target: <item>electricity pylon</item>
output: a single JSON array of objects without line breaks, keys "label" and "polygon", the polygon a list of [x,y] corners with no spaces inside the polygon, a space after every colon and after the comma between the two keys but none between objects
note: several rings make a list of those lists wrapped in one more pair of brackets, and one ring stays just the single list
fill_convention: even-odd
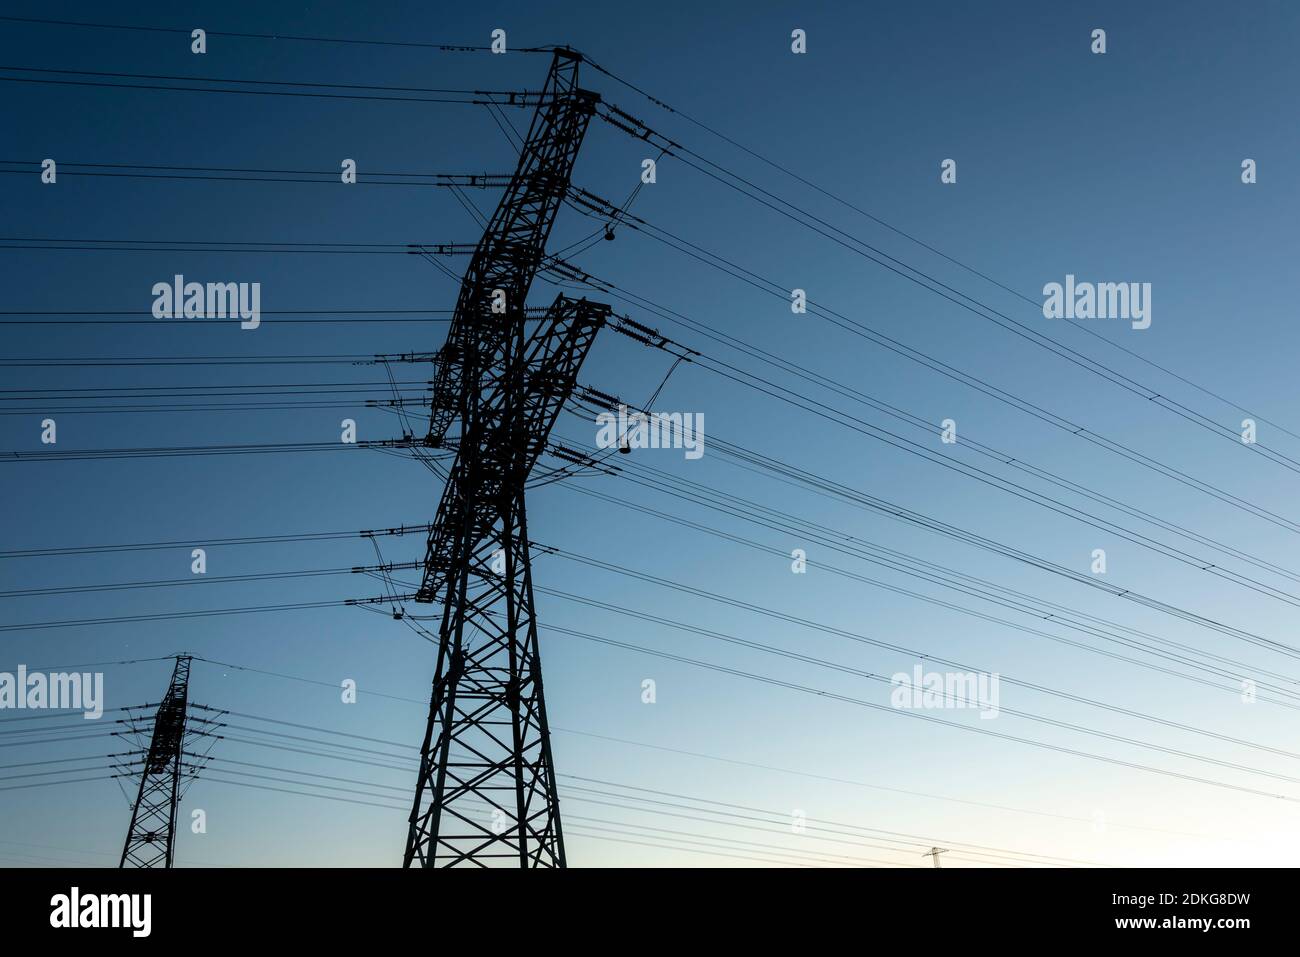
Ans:
[{"label": "electricity pylon", "polygon": [[525,507],[525,485],[596,334],[609,315],[609,306],[559,296],[531,336],[525,335],[526,299],[559,207],[568,189],[573,165],[598,97],[577,87],[579,54],[557,49],[516,170],[470,261],[438,363],[427,446],[447,446],[449,427],[459,418],[457,452],[428,542],[418,600],[443,605],[431,702],[403,866],[512,865],[523,867],[564,867],[565,857],[542,684]]},{"label": "electricity pylon", "polygon": [[933,865],[936,869],[941,867],[940,860],[940,855],[947,852],[947,849],[936,847],[932,847],[929,851],[922,854],[923,857],[932,857],[933,861]]},{"label": "electricity pylon", "polygon": [[179,655],[176,661],[168,690],[157,710],[149,749],[140,773],[141,779],[119,867],[139,868],[172,867],[187,716],[188,690],[191,656]]}]

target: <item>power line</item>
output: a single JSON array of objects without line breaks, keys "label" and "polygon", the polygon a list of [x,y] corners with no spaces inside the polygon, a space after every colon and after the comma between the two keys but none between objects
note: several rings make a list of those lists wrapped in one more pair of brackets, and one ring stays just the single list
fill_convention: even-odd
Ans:
[{"label": "power line", "polygon": [[254,242],[211,240],[173,240],[65,239],[33,238],[0,238],[0,250],[44,251],[145,252],[184,252],[207,253],[347,255],[409,255],[450,257],[471,255],[474,249],[473,244],[453,243],[329,243],[307,242]]},{"label": "power line", "polygon": [[[952,460],[898,434],[844,414],[828,405],[808,399],[748,372],[741,373],[748,378],[741,378],[715,368],[711,370],[727,378],[855,431],[1028,502],[1075,519],[1086,525],[1105,531],[1176,561],[1257,592],[1293,604],[1300,602],[1300,597],[1288,593],[1147,536],[977,467]],[[1051,478],[1054,483],[1078,494],[1078,486]],[[1278,566],[1246,558],[1253,563],[1274,572]],[[710,361],[707,356],[695,359],[695,364],[710,369]],[[1294,572],[1284,572],[1289,578],[1300,581]],[[1051,473],[1033,473],[1042,479]]]},{"label": "power line", "polygon": [[[200,584],[223,584],[343,575],[364,572],[372,569],[362,566],[343,567],[264,572],[240,575],[217,576],[197,575],[188,578],[88,584],[0,591],[0,599],[22,597],[43,597],[73,594],[159,588]],[[418,563],[408,562],[385,568],[418,568]]]},{"label": "power line", "polygon": [[[627,607],[547,588],[544,592],[573,602],[727,643],[880,682],[891,683],[890,677],[729,634]],[[999,673],[999,680],[1013,686],[1186,732],[1300,761],[1300,753],[1238,738],[1205,728],[1199,728],[1119,705],[1101,701]],[[820,633],[846,639],[970,673],[991,673],[990,669],[977,667],[806,619],[755,606],[748,607],[756,613],[801,626]],[[1041,717],[1006,708],[999,708],[1006,713],[1037,720]],[[1070,726],[1070,730],[1093,734],[1106,734],[1097,730]],[[979,702],[979,707],[986,707],[989,702]],[[1184,752],[1168,752],[1190,757]],[[1216,764],[1218,759],[1204,759]],[[1119,739],[1132,745],[1132,740]]]},{"label": "power line", "polygon": [[[83,407],[79,406],[31,407],[0,409],[0,416],[12,416],[56,413],[81,415],[216,412],[281,411],[332,409],[356,409],[359,401],[297,402],[272,403],[266,402],[234,403],[205,403],[185,405],[165,405],[155,404],[140,406]],[[387,412],[394,412],[406,407],[429,408],[429,399],[386,400],[365,399],[362,407]]]},{"label": "power line", "polygon": [[310,542],[344,539],[403,536],[409,534],[427,534],[431,527],[429,523],[416,523],[377,529],[295,533],[233,537],[210,536],[196,539],[72,546],[52,546],[34,549],[19,549],[0,552],[0,559],[12,558],[96,554],[163,549],[177,547],[192,548],[196,541],[201,541],[205,547]]},{"label": "power line", "polygon": [[[1021,338],[1102,378],[1123,389],[1221,437],[1226,438],[1291,470],[1300,472],[1300,462],[1259,443],[1244,444],[1236,431],[1217,424],[1210,418],[1071,348],[920,270],[845,232],[729,171],[729,175],[782,204],[778,206],[683,158],[685,163],[786,217],[830,239],[849,251],[868,259],[933,293]],[[682,148],[670,140],[666,140],[665,151],[673,155],[671,147]],[[846,238],[841,239],[812,224],[808,220]],[[636,137],[638,133],[618,123],[613,123]],[[643,132],[659,136],[647,128]]]},{"label": "power line", "polygon": [[[773,858],[733,853],[722,850],[711,850],[694,847],[606,836],[576,831],[576,835],[591,839],[617,842],[690,853],[703,853],[713,856],[788,866],[790,861]],[[260,790],[335,801],[354,805],[367,806],[390,810],[400,810],[397,805],[372,801],[357,800],[339,796],[258,784],[247,781],[241,781],[218,778],[208,775],[204,777],[204,782],[252,788]],[[499,857],[503,855],[485,855]],[[300,782],[286,782],[296,784]]]},{"label": "power line", "polygon": [[[816,563],[816,567],[831,573],[1016,630],[1219,690],[1239,695],[1241,687],[1221,684],[1155,664],[1128,657],[1056,634],[1024,625],[824,563]],[[1198,656],[1223,662],[1240,670],[1227,672],[1223,667],[1152,647],[1144,643],[1115,634],[1104,629],[1075,622],[1061,616],[1034,612],[1027,605],[1017,608],[1008,601],[995,602],[1041,619],[1049,619],[1062,626],[1166,660],[1217,676],[1239,680],[1240,674],[1260,674],[1278,677],[1287,684],[1295,684],[1293,679],[1151,635],[1151,639]],[[753,610],[756,606],[642,572],[552,547],[551,553],[620,574]],[[1281,697],[1257,699],[1293,710],[1300,708],[1295,691],[1262,681],[1260,686]],[[751,546],[774,555],[788,556],[771,547],[682,519],[681,523],[735,542]],[[670,520],[678,521],[663,513],[615,500],[620,504]],[[1109,623],[1118,630],[1143,635],[1148,634]]]},{"label": "power line", "polygon": [[[628,462],[619,470],[622,477],[642,486],[761,526],[795,536],[804,536],[835,551],[865,560],[873,564],[974,595],[1004,606],[1029,611],[1033,616],[1069,624],[1072,617],[1100,624],[1224,662],[1229,660],[1057,603],[931,562],[898,550],[880,546],[777,509],[645,466]],[[608,496],[587,488],[574,488],[581,493],[614,502],[641,512],[786,558],[786,553],[698,523]],[[832,566],[819,565],[838,573]],[[855,579],[875,583],[871,579]]]},{"label": "power line", "polygon": [[[0,325],[67,326],[98,326],[149,325],[156,328],[179,329],[204,329],[229,331],[232,322],[238,321],[207,320],[111,319],[89,320],[24,320],[0,319]],[[449,322],[448,317],[389,317],[286,319],[280,319],[269,323],[263,318],[262,327],[292,324],[369,324]]]},{"label": "power line", "polygon": [[[569,786],[569,790],[577,790],[600,795],[613,796],[623,799],[693,810],[701,810],[711,814],[739,819],[762,820],[734,813],[738,810],[749,811],[781,817],[779,813],[755,808],[654,789],[562,773],[561,777],[630,791],[656,795],[662,797],[671,797],[716,806],[708,808],[695,808],[690,805],[672,804],[643,797],[638,794],[623,794],[574,785]],[[1044,855],[962,842],[951,842],[965,853],[982,854],[1007,857],[1019,857],[1023,859],[1056,860],[1077,863],[1092,863],[1064,858],[1055,858],[1050,855]],[[864,831],[879,835],[893,835],[886,837],[880,837],[876,839],[920,846],[925,839],[901,832],[831,821],[820,821],[811,818],[813,824],[821,823],[840,828],[848,828],[854,831]],[[400,786],[379,784],[374,782],[344,779],[336,776],[263,765],[249,764],[247,765],[263,770],[272,770],[314,777],[323,777],[343,783],[358,784],[390,790],[403,790]],[[336,735],[373,741],[374,739],[313,725],[308,725],[276,719],[247,715],[248,718]],[[325,755],[317,753],[318,756],[327,757],[351,763],[365,763],[351,755]],[[290,740],[302,740],[296,736],[270,731],[259,731],[271,737],[284,737]],[[356,748],[352,749],[379,756],[396,757],[371,749]],[[389,770],[405,772],[410,769],[404,766],[379,765]],[[847,832],[814,827],[810,830],[820,830],[830,834],[844,834]],[[213,760],[239,764],[247,764],[218,757]],[[380,741],[379,743],[397,745],[397,742]],[[283,749],[291,751],[300,751],[289,746]],[[335,745],[339,747],[350,747],[352,746]],[[214,709],[206,709],[222,714]],[[761,823],[776,823],[765,821]],[[832,840],[835,838],[822,838]],[[707,820],[701,818],[695,820]]]},{"label": "power line", "polygon": [[[832,549],[934,584],[960,592],[1025,615],[1130,648],[1161,659],[1186,665],[1220,677],[1238,679],[1241,674],[1274,677],[1289,685],[1296,683],[1291,677],[1208,652],[1072,608],[1047,601],[887,549],[883,552],[903,557],[903,563],[883,560],[857,542],[857,548],[846,548],[823,535],[800,528],[794,533]],[[1221,684],[1047,632],[823,562],[816,562],[814,567],[833,574],[1055,642],[1238,695],[1240,687]],[[789,554],[780,549],[679,516],[583,488],[574,488],[578,492],[786,560]],[[741,510],[734,510],[684,496],[688,500],[759,525],[790,534],[790,528],[784,528]],[[1266,683],[1262,686],[1286,698],[1293,698],[1297,692]],[[1180,653],[1158,649],[1124,634],[1148,639]],[[1297,702],[1268,698],[1269,703],[1291,708],[1300,707]],[[1238,670],[1230,671],[1209,662],[1219,662]],[[617,565],[610,568],[642,577]]]},{"label": "power line", "polygon": [[108,357],[98,356],[70,357],[11,357],[9,361],[0,361],[0,367],[22,368],[121,367],[141,366],[152,367],[203,365],[349,365],[372,364],[376,361],[374,356],[362,354],[318,354],[314,355],[272,355],[238,356],[233,355],[147,356]]},{"label": "power line", "polygon": [[[1030,463],[1024,459],[975,440],[965,433],[960,447],[974,449],[977,453],[1094,501],[1101,503],[1197,542],[1218,549],[1257,566],[1300,582],[1300,575],[1134,506]],[[932,434],[936,431],[933,423],[874,397],[854,387],[811,371],[789,360],[643,299],[662,315],[710,338],[801,379],[868,406]],[[809,401],[808,397],[764,379],[725,361],[692,350],[694,362],[711,371],[715,365],[738,375],[749,377],[782,393]],[[1243,501],[1224,494],[1171,468],[1162,465],[1160,474],[1172,477],[1235,508],[1255,514],[1254,506],[1244,507]],[[813,403],[818,407],[869,427],[869,423],[820,403]],[[1288,522],[1281,526],[1293,531],[1300,527]]]},{"label": "power line", "polygon": [[640,646],[557,626],[549,626],[549,632],[593,641],[611,646],[659,657],[700,668],[747,679],[853,705],[960,729],[981,735],[990,736],[1056,752],[1215,787],[1296,803],[1300,798],[1216,780],[1098,754],[993,730],[986,727],[950,721],[922,711],[904,710],[794,682]]},{"label": "power line", "polygon": [[[807,305],[809,312],[843,329],[1056,428],[1115,454],[1242,509],[1291,531],[1300,531],[1300,524],[1217,488],[1186,473],[1019,396],[903,343],[843,314],[808,300]],[[767,293],[788,302],[788,292],[778,284],[713,253],[708,252],[634,216],[626,225],[644,232],[685,254]],[[632,299],[673,321],[684,320],[688,326],[692,321],[671,310],[662,309],[649,300],[619,289],[611,283],[588,276],[603,292],[625,300]],[[1237,443],[1240,437],[1230,429],[1219,433]],[[672,238],[666,239],[656,233],[662,233]]]},{"label": "power line", "polygon": [[1251,644],[1294,657],[1300,655],[1300,650],[1278,641],[1209,618],[1133,590],[1114,585],[973,532],[939,521],[857,490],[851,489],[774,459],[746,450],[715,435],[709,439],[714,448],[785,475],[816,483],[868,509],[1004,556],[1058,576],[1133,602]]},{"label": "power line", "polygon": [[[961,372],[885,336],[878,336],[867,330],[868,337],[889,349],[1002,401],[1070,434],[1245,512],[1292,532],[1300,532],[1300,523],[1200,480],[1183,471],[1058,416],[974,377]],[[800,393],[774,386],[785,395],[773,393],[759,383],[742,381],[724,370],[729,367],[742,375],[762,381],[758,376],[692,350],[702,367],[811,412],[834,423],[862,432],[853,422],[868,430],[864,433],[888,444],[893,442],[875,435],[879,428],[824,404],[813,402],[817,408],[808,408],[802,404],[810,401]],[[619,292],[612,284],[602,280],[599,285],[608,295],[625,300],[749,354],[770,355],[734,337],[723,334],[676,311],[659,306],[652,301],[625,291]],[[847,392],[872,407],[915,424],[917,419],[828,377],[819,376],[811,380],[843,394]],[[1032,475],[1071,488],[1071,483],[1008,454],[987,449],[982,451]],[[1135,512],[1157,525],[1182,531],[1180,527],[1123,504],[1115,506],[1131,514]],[[1074,487],[1073,491],[1093,499],[1102,498],[1114,505],[1114,499]],[[725,369],[711,368],[716,364]]]},{"label": "power line", "polygon": [[[157,91],[215,93],[355,100],[490,106],[537,107],[543,98],[537,91],[518,90],[488,91],[330,83],[309,81],[280,81],[221,78],[21,67],[0,65],[0,70],[18,73],[43,74],[48,76],[0,77],[0,82]],[[110,78],[115,81],[128,79],[188,81],[209,84],[217,83],[280,87],[313,87],[318,91],[275,89],[233,89],[209,86],[189,86],[111,82],[100,80],[62,80],[47,78],[52,75]],[[383,91],[393,93],[424,93],[445,94],[438,96],[388,96],[355,92],[349,93],[323,92],[318,90]]]},{"label": "power line", "polygon": [[[284,382],[270,383],[248,382],[230,385],[214,384],[189,385],[185,384],[164,384],[121,386],[86,386],[43,389],[24,388],[14,389],[0,389],[0,397],[9,397],[19,399],[29,399],[38,395],[56,398],[65,394],[74,394],[75,398],[104,398],[122,394],[134,397],[139,394],[162,390],[181,395],[193,393],[197,390],[217,390],[209,394],[225,394],[233,390],[239,394],[251,389],[295,390],[346,388],[383,388],[394,384],[406,386],[427,386],[432,383],[426,379],[393,380],[325,382]],[[85,393],[105,393],[88,397]]]},{"label": "power line", "polygon": [[353,451],[370,449],[369,444],[364,442],[348,443],[335,441],[314,443],[274,443],[104,449],[86,450],[12,450],[0,452],[0,462],[75,461],[93,461],[127,459],[224,455],[271,454],[348,450]]},{"label": "power line", "polygon": [[[964,724],[914,710],[900,710],[870,701],[739,669],[648,648],[552,624],[549,631],[687,664],[875,710],[888,712],[1062,753],[1211,786],[1289,801],[1300,801],[1298,798],[1130,761],[997,731],[977,725]],[[1070,724],[1069,730],[1135,744],[1133,740]],[[1228,767],[1288,780],[1287,776],[1227,763]],[[1197,756],[1151,744],[1155,749],[1185,757]],[[1059,726],[1067,725],[1049,718],[1047,722]],[[1222,765],[1226,763],[1207,757],[1208,762]],[[584,559],[588,564],[601,565],[605,563]]]},{"label": "power line", "polygon": [[[1077,823],[1092,824],[1091,819],[973,800],[958,798],[826,775],[639,741],[593,732],[553,725],[551,731],[602,740],[619,744],[705,760],[875,790],[879,790],[1014,813],[1060,819]],[[194,660],[220,667],[336,690],[338,683],[196,656]],[[368,689],[361,694],[403,702],[423,708],[426,703],[421,699]],[[1180,836],[1203,838],[1209,835],[1170,831],[1166,829],[1111,822],[1112,827],[1176,834]]]},{"label": "power line", "polygon": [[[1037,309],[1041,308],[1042,303],[1021,293],[984,272],[944,252],[837,194],[820,186],[781,164],[746,146],[696,118],[672,106],[587,58],[589,66],[644,97],[657,106],[683,119],[765,164],[922,248],[1005,291]],[[1104,336],[1085,325],[1069,323],[1070,327],[1084,333],[1190,386],[1198,391],[1268,424],[1293,437],[1300,438],[1299,434],[1250,410],[1244,406],[1177,373]],[[716,169],[726,169],[685,147],[675,144],[678,148]]]},{"label": "power line", "polygon": [[[757,820],[749,816],[756,813],[778,819],[767,823],[788,823],[790,817],[778,811],[664,790],[566,774],[565,777],[624,790],[713,806],[707,809],[708,813],[748,820]],[[807,825],[828,825],[822,828],[809,826],[808,830],[831,834],[844,834],[854,832],[867,832],[876,840],[893,840],[898,843],[922,847],[929,839],[924,836],[814,817],[805,819]],[[1015,856],[1062,863],[1093,865],[1091,861],[1007,849],[965,842],[952,842],[964,853],[979,853],[995,856]],[[654,803],[669,804],[644,798],[621,794],[617,796]],[[617,793],[588,789],[593,793]],[[689,807],[689,805],[671,804],[676,807]]]},{"label": "power line", "polygon": [[[563,733],[576,735],[683,756],[718,762],[734,766],[761,770],[873,790],[877,790],[1007,812],[1069,821],[1073,823],[1092,824],[1092,819],[1026,808],[960,798],[804,771],[762,763],[661,745],[557,726],[553,730]],[[1172,831],[1139,825],[1110,822],[1109,826],[1123,829],[1144,830],[1187,837],[1206,838],[1211,835]]]},{"label": "power line", "polygon": [[[60,160],[57,169],[58,175],[87,176],[115,178],[244,182],[293,183],[342,185],[341,170],[309,170],[266,168],[108,163],[88,163]],[[388,185],[450,188],[454,191],[464,188],[500,188],[508,183],[509,175],[378,171],[360,169],[351,185]],[[33,175],[42,168],[39,162],[7,160],[0,160],[0,166],[16,167],[11,169],[0,169],[0,173],[19,175]]]},{"label": "power line", "polygon": [[257,613],[353,606],[357,606],[374,601],[370,599],[346,599],[338,600],[274,604],[231,608],[148,614],[12,624],[0,624],[0,632],[95,626],[109,624],[183,620],[195,618]]},{"label": "power line", "polygon": [[[492,47],[408,40],[363,39],[354,37],[325,37],[278,33],[272,34],[207,30],[208,37],[222,37],[236,39],[255,39],[282,42],[303,42],[371,46],[400,47],[436,50],[442,52],[490,52]],[[20,23],[127,31],[191,35],[191,29],[129,24],[114,24],[41,18],[0,16],[0,20]],[[550,52],[551,47],[517,47],[508,52],[523,53],[537,53]]]}]

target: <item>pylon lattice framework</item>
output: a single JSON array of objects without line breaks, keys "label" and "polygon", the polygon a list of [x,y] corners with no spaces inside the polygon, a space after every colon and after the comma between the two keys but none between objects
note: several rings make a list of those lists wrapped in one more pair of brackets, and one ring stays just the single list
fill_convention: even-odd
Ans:
[{"label": "pylon lattice framework", "polygon": [[457,454],[429,537],[418,600],[443,604],[430,708],[403,865],[436,866],[511,864],[523,867],[563,867],[565,856],[543,692],[531,574],[524,489],[530,470],[546,446],[553,422],[573,389],[579,369],[610,307],[559,295],[531,336],[525,335],[525,303],[598,97],[577,87],[578,54],[557,49],[516,170],[469,264],[439,361],[427,445],[443,447],[452,422],[461,420]]},{"label": "pylon lattice framework", "polygon": [[188,683],[192,657],[183,655],[177,657],[169,687],[156,713],[150,744],[141,773],[141,779],[120,863],[120,868],[169,868],[173,866],[177,814],[178,810],[188,706]]}]

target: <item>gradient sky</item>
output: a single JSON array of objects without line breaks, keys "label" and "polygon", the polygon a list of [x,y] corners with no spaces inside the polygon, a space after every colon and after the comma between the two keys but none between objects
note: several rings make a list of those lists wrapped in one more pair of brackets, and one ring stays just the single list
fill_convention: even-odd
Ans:
[{"label": "gradient sky", "polygon": [[[1295,324],[1297,11],[1288,3],[1014,4],[472,4],[139,4],[112,14],[96,4],[10,4],[6,15],[176,28],[483,45],[499,26],[513,46],[568,43],[637,87],[1032,300],[1063,276],[1153,284],[1152,327],[1094,321],[1088,329],[1232,401],[1220,401],[1082,332],[772,168],[588,67],[581,82],[665,134],[842,230],[1234,430],[1251,409],[1266,447],[1300,458],[1294,391]],[[548,631],[554,625],[887,705],[887,685],[539,594],[547,694],[571,865],[751,865],[780,854],[929,866],[915,845],[883,850],[709,822],[692,809],[637,804],[623,785],[917,836],[922,845],[974,844],[1114,865],[1268,865],[1295,852],[1298,785],[1256,772],[1295,777],[1295,759],[1002,684],[1001,705],[1245,767],[1225,768],[1004,714],[993,722],[945,711],[943,719],[1284,796],[1261,797],[963,731]],[[481,106],[171,92],[16,82],[14,68],[459,89],[537,89],[548,57],[214,37],[200,58],[181,34],[1,22],[5,237],[24,239],[353,243],[476,242],[481,229],[451,193],[433,188],[61,176],[42,186],[39,162],[332,170],[347,156],[366,172],[510,172],[516,151]],[[415,256],[0,248],[5,290],[0,451],[40,451],[40,420],[56,416],[60,450],[335,441],[347,416],[365,440],[398,436],[398,419],[344,397],[334,409],[87,414],[56,411],[78,389],[384,381],[382,368],[355,365],[34,367],[25,360],[396,353],[437,349],[441,323],[276,324],[245,333],[232,323],[32,324],[21,311],[149,312],[152,284],[173,277],[261,282],[264,310],[449,309],[457,284]],[[630,459],[873,542],[1231,660],[1230,674],[1298,673],[1296,659],[743,469],[707,447],[716,436],[1087,574],[1093,548],[1108,552],[1107,582],[1276,641],[1295,644],[1294,606],[1179,563],[687,364],[672,373],[654,408],[705,414],[706,454],[697,462],[665,449]],[[533,540],[1019,679],[1287,752],[1300,724],[1295,710],[1207,688],[831,574],[818,560],[1094,646],[1088,637],[612,477],[583,477],[538,488],[528,503]],[[208,547],[209,578],[372,565],[376,552],[362,539],[210,548],[212,538],[374,529],[431,520],[442,487],[418,462],[375,450],[344,449],[276,454],[1,463],[0,550],[165,541],[188,543],[168,550],[0,560],[2,590],[189,578],[190,547]],[[966,436],[1295,574],[1294,534],[1016,411],[626,228],[573,260],[593,275],[920,417],[933,428],[913,429],[620,301],[615,307],[685,344],[968,463],[1292,592],[1300,585],[937,439],[946,417]],[[813,300],[1256,506],[1297,521],[1294,472],[1086,372],[669,158],[631,212]],[[203,705],[412,745],[421,738],[435,649],[387,614],[338,608],[5,631],[0,670],[190,653],[256,669],[361,687],[355,706],[327,687],[196,662],[190,698]],[[180,864],[382,866],[400,862],[406,812],[198,780],[184,804],[207,812],[208,834],[180,834]],[[536,583],[879,674],[909,671],[918,660],[552,557],[536,559]],[[0,791],[0,863],[115,862],[130,812],[117,783],[106,781]],[[2,599],[6,625],[379,596],[377,580],[341,575]],[[641,403],[669,371],[665,355],[603,333],[579,381]],[[573,182],[619,202],[635,187],[647,147],[596,120],[581,150]],[[220,741],[215,757],[356,780],[403,806],[415,774]],[[109,707],[158,701],[170,671],[168,661],[105,668]],[[585,488],[810,556],[809,574],[792,575],[788,561],[581,493]],[[4,764],[125,749],[99,739],[4,749]],[[565,208],[550,247],[572,244],[599,225]],[[595,423],[565,414],[555,435],[590,449]],[[385,562],[421,558],[419,535],[380,542]],[[539,279],[530,304],[547,305],[558,289]],[[791,29],[807,30],[808,54],[790,53]],[[956,158],[958,183],[940,184],[939,164]],[[1089,53],[1095,27],[1108,31],[1108,53]],[[1258,161],[1258,184],[1239,181],[1245,157]],[[399,378],[427,379],[427,367],[394,366]],[[645,678],[657,682],[657,703],[641,703]],[[498,194],[469,193],[486,215]]]}]

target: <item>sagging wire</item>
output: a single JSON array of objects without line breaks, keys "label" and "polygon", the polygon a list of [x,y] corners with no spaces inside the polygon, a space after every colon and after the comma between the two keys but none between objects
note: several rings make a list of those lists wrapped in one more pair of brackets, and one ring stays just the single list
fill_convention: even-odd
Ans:
[{"label": "sagging wire", "polygon": [[463,194],[461,188],[457,185],[452,185],[449,188],[453,196],[461,205],[481,227],[486,229],[487,225],[487,220],[469,198]]},{"label": "sagging wire", "polygon": [[390,602],[390,612],[392,617],[397,620],[402,620],[405,616],[405,606],[399,601],[397,589],[389,572],[391,568],[386,565],[382,550],[376,537],[371,537],[370,540],[377,559],[377,568],[367,570],[361,569],[353,569],[358,571],[362,571],[370,577],[379,579],[383,585],[384,595]]},{"label": "sagging wire", "polygon": [[[393,400],[400,402],[401,396],[391,366],[391,362],[387,356],[381,356],[376,358],[384,370],[389,381]],[[403,407],[397,406],[396,411],[402,423],[404,439],[413,439],[414,433]]]},{"label": "sagging wire", "polygon": [[513,148],[522,151],[524,144],[521,136],[513,123],[496,102],[489,95],[486,100],[487,111],[502,133]]}]

